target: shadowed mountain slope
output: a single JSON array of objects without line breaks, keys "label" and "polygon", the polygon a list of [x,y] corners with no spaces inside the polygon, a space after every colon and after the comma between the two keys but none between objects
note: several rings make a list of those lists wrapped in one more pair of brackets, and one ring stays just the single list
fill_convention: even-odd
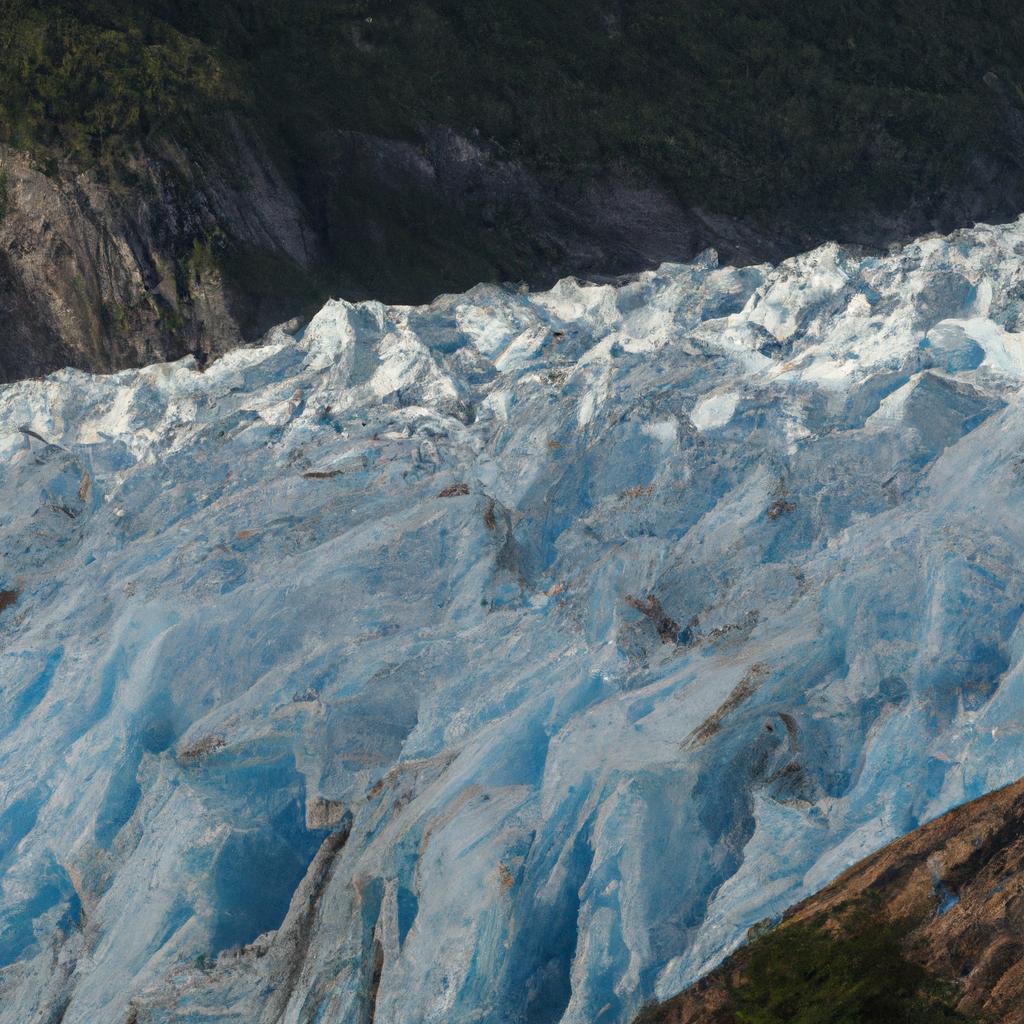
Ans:
[{"label": "shadowed mountain slope", "polygon": [[101,371],[192,353],[202,359],[258,337],[274,323],[316,309],[327,295],[416,303],[487,280],[549,285],[561,275],[613,276],[716,248],[725,262],[772,261],[828,240],[875,247],[979,221],[1009,220],[1024,207],[1024,14],[1008,0],[986,3],[983,17],[969,0],[869,2],[598,0],[467,3],[463,0],[220,0],[148,0],[130,5],[104,0],[1,0],[0,10],[0,202],[0,379],[37,374],[66,364]]}]

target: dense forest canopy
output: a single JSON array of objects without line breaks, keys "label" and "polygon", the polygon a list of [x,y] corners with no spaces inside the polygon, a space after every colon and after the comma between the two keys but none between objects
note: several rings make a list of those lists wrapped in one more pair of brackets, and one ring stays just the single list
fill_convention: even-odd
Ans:
[{"label": "dense forest canopy", "polygon": [[574,0],[570,4],[520,0],[141,0],[130,4],[103,0],[1,0],[0,7],[0,137],[20,147],[59,147],[81,160],[115,161],[120,150],[156,133],[193,134],[225,107],[244,109],[288,163],[330,160],[335,130],[347,128],[409,138],[426,124],[444,124],[494,141],[529,165],[557,174],[631,174],[659,180],[687,203],[768,220],[794,209],[814,218],[863,205],[897,208],[916,192],[957,180],[969,155],[1006,158],[1005,102],[1019,101],[1024,74],[1024,9],[1010,0],[735,0]]}]

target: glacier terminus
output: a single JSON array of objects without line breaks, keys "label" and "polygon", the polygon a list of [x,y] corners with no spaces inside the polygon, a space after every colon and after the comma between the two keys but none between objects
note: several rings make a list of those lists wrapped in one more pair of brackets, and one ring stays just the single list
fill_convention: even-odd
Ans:
[{"label": "glacier terminus", "polygon": [[923,239],[883,255],[859,255],[830,244],[775,266],[721,267],[713,253],[606,285],[567,279],[545,293],[488,285],[417,308],[331,302],[301,331],[231,352],[201,372],[191,360],[99,377],[69,370],[0,388],[0,1014],[2,1024],[627,1024],[647,1001],[677,992],[720,961],[754,925],[822,886],[856,860],[953,806],[1024,775],[1024,221]]}]

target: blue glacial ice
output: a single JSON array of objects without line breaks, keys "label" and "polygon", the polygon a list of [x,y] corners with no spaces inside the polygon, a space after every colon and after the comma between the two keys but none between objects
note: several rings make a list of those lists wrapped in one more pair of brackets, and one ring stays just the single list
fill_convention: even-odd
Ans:
[{"label": "blue glacial ice", "polygon": [[858,858],[954,805],[1024,775],[1024,402],[1024,222],[923,240],[885,256],[859,257],[829,245],[774,267],[719,268],[713,254],[611,286],[565,280],[545,294],[485,285],[419,308],[330,302],[298,337],[280,331],[199,371],[189,360],[101,378],[71,371],[0,388],[0,1017],[2,1024],[470,1024],[625,1024],[646,1000],[682,989],[736,945],[750,926],[818,888]]}]

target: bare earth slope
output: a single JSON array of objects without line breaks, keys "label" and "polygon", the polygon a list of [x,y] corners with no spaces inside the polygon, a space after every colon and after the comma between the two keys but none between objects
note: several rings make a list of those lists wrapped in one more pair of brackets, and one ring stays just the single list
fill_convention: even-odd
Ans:
[{"label": "bare earth slope", "polygon": [[[880,895],[879,912],[888,922],[915,921],[905,941],[907,956],[938,977],[957,981],[960,990],[959,1009],[997,1024],[1022,1024],[1024,1018],[1024,779],[953,810],[860,862],[822,891],[799,904],[786,915],[782,926],[814,920],[823,913],[830,919],[846,904],[871,892]],[[749,952],[746,946],[715,971],[683,993],[640,1014],[637,1024],[734,1024],[736,1019],[729,986],[742,985]]]}]

